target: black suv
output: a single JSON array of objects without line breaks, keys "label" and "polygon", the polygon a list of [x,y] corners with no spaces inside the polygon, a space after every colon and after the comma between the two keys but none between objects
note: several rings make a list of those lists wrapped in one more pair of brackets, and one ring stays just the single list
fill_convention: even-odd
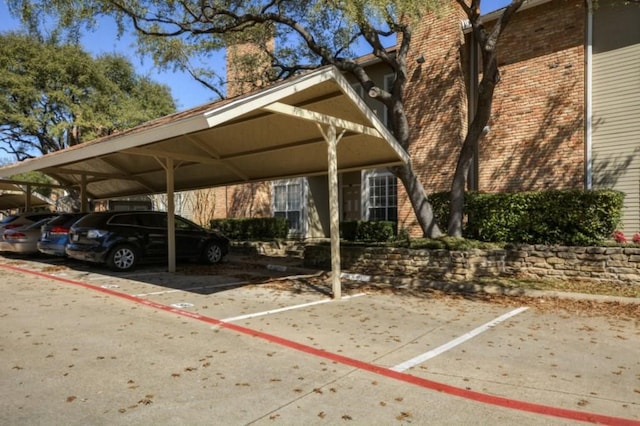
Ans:
[{"label": "black suv", "polygon": [[[139,211],[112,211],[106,212],[90,213],[79,220],[70,229],[68,243],[65,250],[70,258],[107,264],[112,270],[123,271],[131,269],[140,261],[162,261],[168,258],[167,212]],[[213,264],[220,262],[229,251],[229,240],[218,233],[203,228],[181,217],[175,215],[176,256],[178,259],[199,260]]]}]

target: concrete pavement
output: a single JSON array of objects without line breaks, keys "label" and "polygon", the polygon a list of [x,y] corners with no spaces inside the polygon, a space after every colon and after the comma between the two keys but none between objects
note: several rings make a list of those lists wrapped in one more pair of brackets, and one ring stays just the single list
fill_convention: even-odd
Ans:
[{"label": "concrete pavement", "polygon": [[189,425],[234,424],[572,424],[590,420],[613,424],[640,424],[640,324],[637,319],[578,315],[562,311],[540,311],[534,307],[497,305],[462,298],[352,293],[342,301],[333,301],[299,278],[294,289],[266,287],[247,276],[166,274],[157,268],[146,267],[127,275],[110,274],[99,268],[59,268],[32,260],[0,259],[1,322],[0,423],[4,425],[59,424],[180,424]]}]

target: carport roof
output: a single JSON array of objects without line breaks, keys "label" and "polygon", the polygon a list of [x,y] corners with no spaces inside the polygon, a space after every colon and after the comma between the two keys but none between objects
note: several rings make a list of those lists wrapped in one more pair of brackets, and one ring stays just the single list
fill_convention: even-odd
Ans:
[{"label": "carport roof", "polygon": [[[34,192],[30,192],[28,196],[27,191],[20,185],[8,182],[2,182],[0,179],[0,211],[4,211],[14,209],[19,209],[24,207],[28,204],[32,207],[41,207],[50,205],[52,203],[44,197]],[[27,204],[27,196],[31,197],[30,198]]]},{"label": "carport roof", "polygon": [[174,183],[175,191],[292,177],[328,174],[327,144],[320,129],[332,125],[345,132],[338,146],[337,165],[340,172],[400,164],[409,160],[407,154],[335,67],[329,66],[236,98],[211,103],[149,122],[132,129],[40,157],[0,168],[0,176],[9,176],[29,171],[38,170],[69,186],[81,186],[85,181],[87,196],[98,199],[133,195],[166,192],[166,160],[171,158],[175,168]]}]

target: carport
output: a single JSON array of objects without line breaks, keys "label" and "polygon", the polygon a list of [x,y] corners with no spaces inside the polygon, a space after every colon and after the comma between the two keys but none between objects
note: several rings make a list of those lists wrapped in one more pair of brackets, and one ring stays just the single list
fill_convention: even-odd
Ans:
[{"label": "carport", "polygon": [[53,203],[45,197],[33,191],[33,187],[60,187],[60,185],[54,185],[15,181],[3,179],[0,179],[0,212],[14,209],[25,208],[26,211],[36,208],[49,206]]},{"label": "carport", "polygon": [[126,131],[43,156],[0,168],[0,176],[8,177],[20,173],[37,170],[49,175],[62,185],[80,188],[83,210],[86,210],[88,198],[100,199],[144,194],[167,193],[169,243],[168,270],[175,273],[174,191],[187,190],[305,176],[328,175],[333,298],[341,298],[340,279],[338,173],[402,164],[409,161],[408,155],[335,67],[328,66],[245,95],[205,105],[158,119]]}]

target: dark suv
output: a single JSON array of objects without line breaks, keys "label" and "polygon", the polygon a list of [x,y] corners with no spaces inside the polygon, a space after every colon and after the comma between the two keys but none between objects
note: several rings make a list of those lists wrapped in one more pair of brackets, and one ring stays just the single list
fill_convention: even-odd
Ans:
[{"label": "dark suv", "polygon": [[[107,264],[112,270],[123,271],[131,269],[140,261],[166,261],[168,254],[167,212],[133,211],[113,211],[109,212],[90,213],[79,220],[70,228],[68,244],[65,251],[70,258]],[[178,259],[199,260],[213,264],[220,262],[229,251],[229,240],[218,233],[203,228],[181,217],[175,215],[176,256]]]}]

